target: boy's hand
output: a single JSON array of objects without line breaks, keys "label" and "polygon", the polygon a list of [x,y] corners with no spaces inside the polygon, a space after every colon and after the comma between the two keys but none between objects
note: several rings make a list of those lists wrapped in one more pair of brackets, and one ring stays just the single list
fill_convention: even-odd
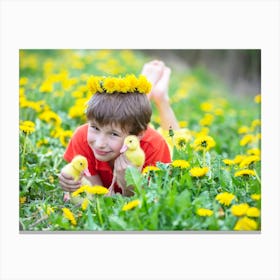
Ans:
[{"label": "boy's hand", "polygon": [[73,177],[62,172],[58,175],[59,181],[59,182],[61,186],[64,191],[72,192],[76,190],[80,187],[81,183],[81,181],[80,180],[76,181],[75,182]]},{"label": "boy's hand", "polygon": [[134,189],[126,185],[125,177],[125,173],[126,169],[130,166],[133,166],[129,161],[124,154],[122,154],[115,160],[114,169],[114,174],[116,177],[116,181],[118,185],[122,190],[122,194],[126,196],[129,196],[134,194],[133,190]]},{"label": "boy's hand", "polygon": [[129,165],[130,167],[131,165],[131,164],[127,159],[124,154],[120,154],[120,156],[115,160],[114,167],[114,174],[115,174],[118,185],[123,186],[127,185],[126,184],[125,179],[125,171]]}]

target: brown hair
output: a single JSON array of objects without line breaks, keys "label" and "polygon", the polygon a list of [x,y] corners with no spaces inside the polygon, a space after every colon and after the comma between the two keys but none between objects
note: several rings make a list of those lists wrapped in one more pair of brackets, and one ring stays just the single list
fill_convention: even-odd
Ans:
[{"label": "brown hair", "polygon": [[86,114],[88,120],[95,120],[99,125],[103,125],[116,124],[122,126],[120,127],[130,134],[138,135],[142,131],[147,129],[147,126],[150,121],[152,113],[152,109],[149,101],[146,94],[136,93],[115,93],[111,94],[107,93],[95,93],[91,98],[88,103]]}]

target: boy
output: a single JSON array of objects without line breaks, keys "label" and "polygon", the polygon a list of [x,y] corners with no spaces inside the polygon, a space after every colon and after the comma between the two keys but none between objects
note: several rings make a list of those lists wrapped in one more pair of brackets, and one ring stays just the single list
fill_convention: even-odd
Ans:
[{"label": "boy", "polygon": [[[165,66],[163,62],[159,61],[153,61],[144,65],[142,73],[152,83],[152,88],[149,95],[139,91],[122,93],[114,91],[114,93],[110,92],[109,83],[106,90],[97,89],[89,102],[88,107],[86,112],[88,123],[77,128],[65,152],[64,157],[66,161],[70,162],[75,155],[79,154],[84,156],[88,159],[89,170],[92,176],[86,178],[94,185],[101,185],[108,188],[111,184],[113,179],[113,174],[115,174],[117,183],[114,186],[115,192],[119,192],[126,196],[133,194],[133,190],[127,187],[124,176],[126,168],[132,164],[119,152],[126,136],[130,134],[137,135],[140,141],[141,148],[144,150],[146,158],[143,168],[149,165],[155,165],[158,161],[166,163],[172,162],[168,147],[162,136],[153,129],[148,126],[152,112],[151,105],[149,99],[154,100],[160,115],[162,129],[168,129],[171,125],[175,130],[179,127],[175,116],[169,104],[167,88],[169,83],[170,69]],[[72,178],[62,172],[59,176],[60,184],[63,190],[72,192],[79,188],[81,182],[75,182]],[[144,80],[144,88],[146,85]]]}]

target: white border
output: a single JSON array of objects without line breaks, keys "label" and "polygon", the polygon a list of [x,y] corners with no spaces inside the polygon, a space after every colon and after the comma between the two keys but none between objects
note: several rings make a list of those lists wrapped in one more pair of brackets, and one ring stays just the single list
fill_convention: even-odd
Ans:
[{"label": "white border", "polygon": [[[97,1],[27,1],[1,0],[1,7],[1,154],[1,200],[0,279],[6,279],[175,279],[279,279],[279,235],[279,142],[279,49],[279,2],[270,0],[248,1]],[[49,234],[19,235],[18,230],[18,173],[18,52],[19,48],[110,48],[142,49],[146,48],[185,49],[244,49],[248,48],[262,49],[262,169],[263,191],[262,233],[253,235],[215,234],[117,234],[113,235],[107,234]]]}]

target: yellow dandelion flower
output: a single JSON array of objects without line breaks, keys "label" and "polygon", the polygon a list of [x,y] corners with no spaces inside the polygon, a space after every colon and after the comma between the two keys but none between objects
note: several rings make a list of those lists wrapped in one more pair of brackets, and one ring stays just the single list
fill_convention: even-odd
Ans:
[{"label": "yellow dandelion flower", "polygon": [[214,113],[216,114],[214,115],[220,116],[224,115],[224,110],[220,108],[216,108],[218,109],[215,109]]},{"label": "yellow dandelion flower", "polygon": [[117,86],[117,90],[118,92],[127,93],[130,89],[130,85],[125,78],[121,78],[123,79],[119,79]]},{"label": "yellow dandelion flower", "polygon": [[71,107],[70,106],[68,114],[69,118],[83,118],[85,114],[85,107],[83,106],[75,105]]},{"label": "yellow dandelion flower", "polygon": [[74,133],[70,130],[63,130],[59,137],[61,143],[65,148],[68,145],[69,141],[73,134]]},{"label": "yellow dandelion flower", "polygon": [[106,91],[108,93],[112,93],[116,91],[117,91],[118,87],[117,78],[109,77],[108,77],[104,79],[103,83],[103,87]]},{"label": "yellow dandelion flower", "polygon": [[182,128],[183,129],[174,130],[173,141],[174,144],[178,150],[181,150],[185,148],[192,138],[190,131],[188,129]]},{"label": "yellow dandelion flower", "polygon": [[208,102],[204,102],[200,104],[200,107],[202,111],[208,112],[212,111],[214,106],[213,105],[212,103]]},{"label": "yellow dandelion flower", "polygon": [[254,136],[250,134],[246,134],[240,141],[240,146],[244,146],[253,142],[254,140]]},{"label": "yellow dandelion flower", "polygon": [[252,175],[250,176],[255,176],[256,174],[254,170],[246,169],[242,169],[244,170],[240,170],[236,172],[235,172],[234,176],[237,177],[247,176]]},{"label": "yellow dandelion flower", "polygon": [[234,230],[241,230],[248,231],[255,230],[257,229],[257,225],[256,221],[253,220],[247,217],[242,217],[244,218],[240,218],[237,222],[234,228]]},{"label": "yellow dandelion flower", "polygon": [[63,213],[65,218],[66,218],[70,221],[72,225],[76,225],[77,223],[73,213],[72,213],[70,209],[66,208],[62,208]]},{"label": "yellow dandelion flower", "polygon": [[53,90],[53,82],[51,80],[47,80],[45,81],[41,84],[41,85],[39,89],[40,92],[52,92]]},{"label": "yellow dandelion flower", "polygon": [[144,75],[140,75],[138,79],[138,84],[137,88],[140,93],[144,93],[148,94],[151,91],[152,85],[147,79]]},{"label": "yellow dandelion flower", "polygon": [[249,127],[245,126],[241,126],[238,130],[238,133],[241,134],[247,134],[249,131]]},{"label": "yellow dandelion flower", "polygon": [[25,196],[24,197],[20,197],[20,204],[24,204],[26,201],[27,200]]},{"label": "yellow dandelion flower", "polygon": [[195,133],[195,137],[198,138],[203,137],[208,135],[210,130],[209,129],[208,127],[203,127],[200,132]]},{"label": "yellow dandelion flower", "polygon": [[127,75],[126,78],[126,80],[129,86],[129,90],[133,92],[134,91],[135,91],[138,86],[138,80],[135,75],[131,74],[132,75]]},{"label": "yellow dandelion flower", "polygon": [[257,126],[261,126],[261,120],[260,119],[256,119],[252,121],[251,126],[252,130],[254,130]]},{"label": "yellow dandelion flower", "polygon": [[211,216],[213,215],[213,211],[209,209],[201,208],[199,208],[196,213],[200,216]]},{"label": "yellow dandelion flower", "polygon": [[241,203],[243,204],[233,205],[231,208],[231,213],[235,216],[242,216],[246,215],[247,210],[249,209],[249,205],[246,203]]},{"label": "yellow dandelion flower", "polygon": [[244,168],[244,167],[246,168],[252,164],[258,161],[260,161],[260,160],[259,156],[252,155],[254,156],[248,156],[243,159],[240,164],[239,163],[240,168]]},{"label": "yellow dandelion flower", "polygon": [[100,85],[101,79],[98,77],[90,76],[87,81],[87,86],[89,90],[92,94],[96,94],[94,93],[98,92],[102,93],[103,91],[102,87]]},{"label": "yellow dandelion flower", "polygon": [[82,203],[81,206],[82,210],[84,210],[84,212],[87,208],[89,203],[89,199],[87,198],[85,198]]},{"label": "yellow dandelion flower", "polygon": [[47,145],[49,143],[48,139],[40,139],[42,140],[38,140],[36,143],[36,146],[39,147],[44,146],[42,145]]},{"label": "yellow dandelion flower", "polygon": [[87,186],[82,186],[75,191],[71,193],[71,196],[74,197],[78,196],[79,194],[85,192],[85,187]]},{"label": "yellow dandelion flower", "polygon": [[252,194],[251,197],[253,200],[257,201],[261,199],[261,194]]},{"label": "yellow dandelion flower", "polygon": [[54,178],[51,174],[48,178],[49,181],[52,185],[54,182]]},{"label": "yellow dandelion flower", "polygon": [[188,126],[188,122],[186,121],[179,121],[178,123],[180,128],[186,128]]},{"label": "yellow dandelion flower", "polygon": [[184,160],[175,160],[173,161],[172,161],[171,165],[176,168],[177,167],[183,169],[189,168],[190,167],[190,163],[188,161]]},{"label": "yellow dandelion flower", "polygon": [[161,169],[155,166],[147,166],[142,170],[142,174],[146,174],[151,171],[157,171]]},{"label": "yellow dandelion flower", "polygon": [[138,206],[139,204],[140,206],[140,200],[138,199],[131,201],[126,204],[122,207],[122,211],[127,211],[132,209]]},{"label": "yellow dandelion flower", "polygon": [[203,150],[207,151],[214,147],[216,144],[214,140],[211,136],[202,136],[200,137],[195,139],[193,146],[195,150],[200,151],[198,150]]},{"label": "yellow dandelion flower", "polygon": [[84,92],[79,90],[74,90],[76,91],[73,91],[71,95],[75,98],[80,99],[78,98],[83,98],[84,94]]},{"label": "yellow dandelion flower", "polygon": [[103,195],[108,193],[109,192],[108,189],[102,186],[94,185],[96,186],[86,186],[85,184],[84,189],[84,191],[88,193],[89,194],[94,194]]},{"label": "yellow dandelion flower", "polygon": [[251,155],[258,156],[260,159],[261,154],[261,150],[258,148],[251,148],[253,149],[248,149],[246,153],[249,155]]},{"label": "yellow dandelion flower", "polygon": [[249,217],[255,217],[255,218],[260,216],[260,210],[258,208],[254,207],[251,207],[247,210],[246,215]]},{"label": "yellow dandelion flower", "polygon": [[27,84],[28,82],[28,78],[26,77],[21,77],[19,81],[19,85],[22,86]]},{"label": "yellow dandelion flower", "polygon": [[43,112],[38,116],[39,118],[40,119],[48,123],[52,123],[56,126],[59,126],[62,122],[61,117],[60,119],[59,115],[52,111],[48,110]]},{"label": "yellow dandelion flower", "polygon": [[227,165],[234,165],[235,163],[235,161],[230,159],[223,159],[223,162]]},{"label": "yellow dandelion flower", "polygon": [[20,125],[19,127],[21,131],[27,134],[30,134],[34,132],[35,130],[35,123],[31,121],[20,121]]},{"label": "yellow dandelion flower", "polygon": [[54,209],[49,205],[47,205],[45,213],[49,216],[53,213],[54,213]]},{"label": "yellow dandelion flower", "polygon": [[205,114],[205,115],[199,122],[201,126],[207,126],[211,125],[214,119],[214,116],[210,114]]},{"label": "yellow dandelion flower", "polygon": [[194,167],[190,169],[190,175],[193,177],[202,177],[206,175],[208,173],[209,169],[208,167]]},{"label": "yellow dandelion flower", "polygon": [[59,138],[62,133],[63,133],[63,129],[61,127],[57,126],[50,132],[51,137],[58,138]]},{"label": "yellow dandelion flower", "polygon": [[261,103],[261,94],[259,94],[254,97],[254,101],[257,103]]},{"label": "yellow dandelion flower", "polygon": [[235,155],[234,162],[235,164],[239,164],[246,156],[247,155],[237,155],[236,157]]},{"label": "yellow dandelion flower", "polygon": [[221,204],[227,206],[229,206],[233,200],[234,199],[236,198],[235,195],[232,194],[227,192],[222,192],[224,193],[219,193],[221,194],[216,195],[215,199]]}]

